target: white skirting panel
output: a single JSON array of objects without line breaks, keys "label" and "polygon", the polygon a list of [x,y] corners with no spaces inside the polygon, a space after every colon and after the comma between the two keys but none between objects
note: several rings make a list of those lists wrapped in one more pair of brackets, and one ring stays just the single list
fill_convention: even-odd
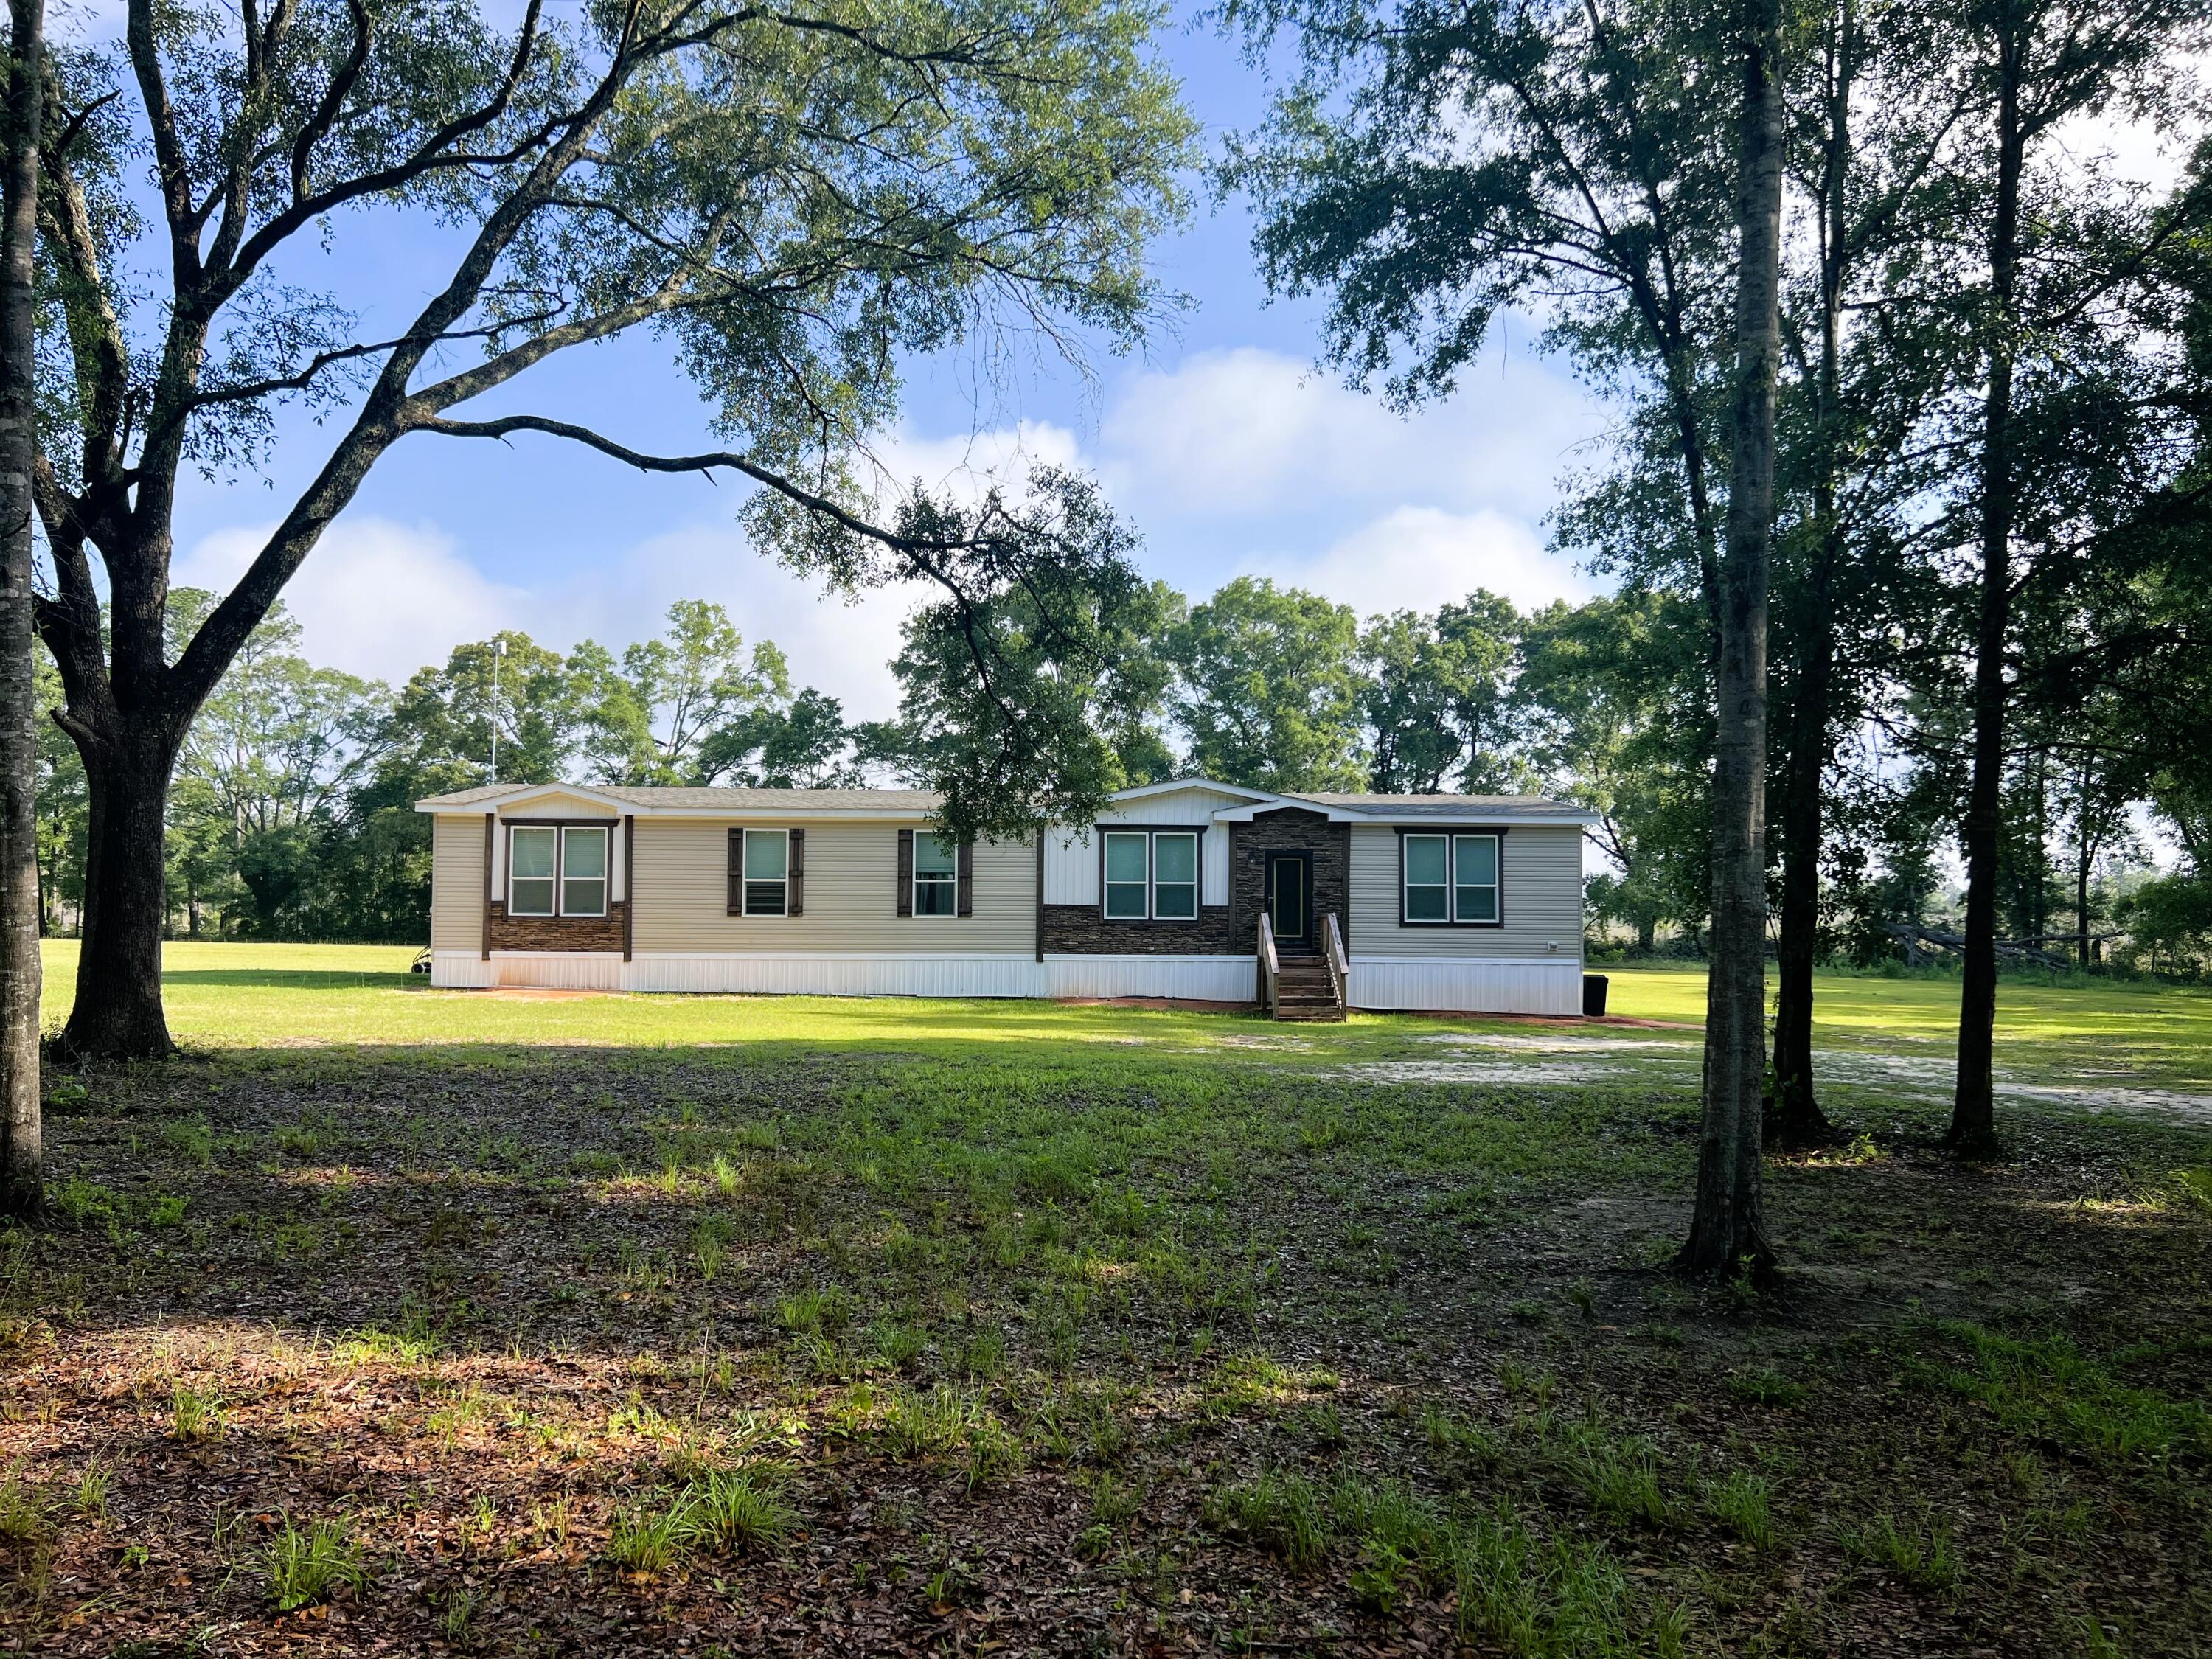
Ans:
[{"label": "white skirting panel", "polygon": [[1499,1012],[1565,1015],[1580,1014],[1583,966],[1578,958],[1532,960],[1364,957],[1355,955],[1350,958],[1349,1003],[1357,1007],[1376,1010]]},{"label": "white skirting panel", "polygon": [[495,984],[494,963],[483,959],[477,951],[441,951],[433,953],[430,981],[434,987],[453,988],[482,988]]},{"label": "white skirting panel", "polygon": [[1163,998],[1190,1000],[1250,1002],[1256,997],[1257,971],[1255,957],[1242,955],[1048,955],[1042,967],[1049,996],[1077,998]]},{"label": "white skirting panel", "polygon": [[869,954],[775,955],[639,953],[622,978],[624,988],[647,992],[866,996],[902,995],[936,998],[1020,998],[1043,996],[1044,971],[1030,956]]}]

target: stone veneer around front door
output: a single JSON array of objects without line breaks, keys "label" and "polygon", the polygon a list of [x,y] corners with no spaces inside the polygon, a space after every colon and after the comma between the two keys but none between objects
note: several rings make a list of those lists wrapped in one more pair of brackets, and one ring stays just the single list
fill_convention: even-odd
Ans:
[{"label": "stone veneer around front door", "polygon": [[1235,953],[1256,953],[1258,920],[1265,903],[1266,855],[1269,851],[1303,850],[1311,854],[1314,940],[1317,949],[1322,917],[1336,915],[1347,952],[1353,949],[1349,914],[1350,824],[1331,823],[1322,814],[1301,808],[1281,808],[1259,814],[1250,822],[1225,826],[1231,830],[1229,949]]}]

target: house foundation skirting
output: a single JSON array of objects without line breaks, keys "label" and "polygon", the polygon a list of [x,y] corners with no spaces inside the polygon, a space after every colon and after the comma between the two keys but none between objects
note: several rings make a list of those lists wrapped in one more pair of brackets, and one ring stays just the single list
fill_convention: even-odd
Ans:
[{"label": "house foundation skirting", "polygon": [[[440,951],[433,956],[432,984],[443,988],[531,987],[661,993],[1021,998],[1155,998],[1223,1002],[1252,1001],[1256,992],[1255,961],[1244,955],[1050,955],[1041,963],[1028,955],[638,953],[627,964],[616,953],[494,951],[488,961],[473,951]],[[1364,957],[1351,957],[1351,1006],[1369,1009],[1574,1014],[1580,1010],[1582,963],[1576,958],[1536,960]]]},{"label": "house foundation skirting", "polygon": [[1349,1001],[1353,1006],[1378,1011],[1468,1012],[1579,1016],[1583,964],[1577,956],[1531,959],[1407,958],[1353,956],[1349,957]]}]

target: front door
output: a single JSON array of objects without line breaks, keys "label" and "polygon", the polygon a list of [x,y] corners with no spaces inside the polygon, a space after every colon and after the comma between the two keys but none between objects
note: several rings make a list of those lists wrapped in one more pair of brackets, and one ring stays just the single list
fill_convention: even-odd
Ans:
[{"label": "front door", "polygon": [[1267,915],[1279,947],[1310,946],[1311,854],[1305,851],[1268,851],[1265,868]]}]

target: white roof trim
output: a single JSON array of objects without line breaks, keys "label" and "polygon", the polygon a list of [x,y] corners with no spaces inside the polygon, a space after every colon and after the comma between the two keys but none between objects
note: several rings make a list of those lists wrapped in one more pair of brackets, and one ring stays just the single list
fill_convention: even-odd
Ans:
[{"label": "white roof trim", "polygon": [[1159,794],[1189,789],[1205,789],[1254,801],[1280,799],[1248,787],[1233,785],[1203,777],[1188,777],[1171,780],[1151,785],[1135,787],[1112,793],[1107,799],[1115,802],[1139,800]]},{"label": "white roof trim", "polygon": [[531,786],[519,785],[507,792],[463,804],[441,803],[434,798],[416,802],[415,811],[436,814],[471,816],[502,812],[531,800],[556,795],[584,799],[607,807],[616,815],[645,810],[586,786],[562,783]]},{"label": "white roof trim", "polygon": [[1368,821],[1372,815],[1342,806],[1333,805],[1293,795],[1265,795],[1243,807],[1218,811],[1212,816],[1219,823],[1249,823],[1267,811],[1293,807],[1322,816],[1330,823],[1351,823]]}]

